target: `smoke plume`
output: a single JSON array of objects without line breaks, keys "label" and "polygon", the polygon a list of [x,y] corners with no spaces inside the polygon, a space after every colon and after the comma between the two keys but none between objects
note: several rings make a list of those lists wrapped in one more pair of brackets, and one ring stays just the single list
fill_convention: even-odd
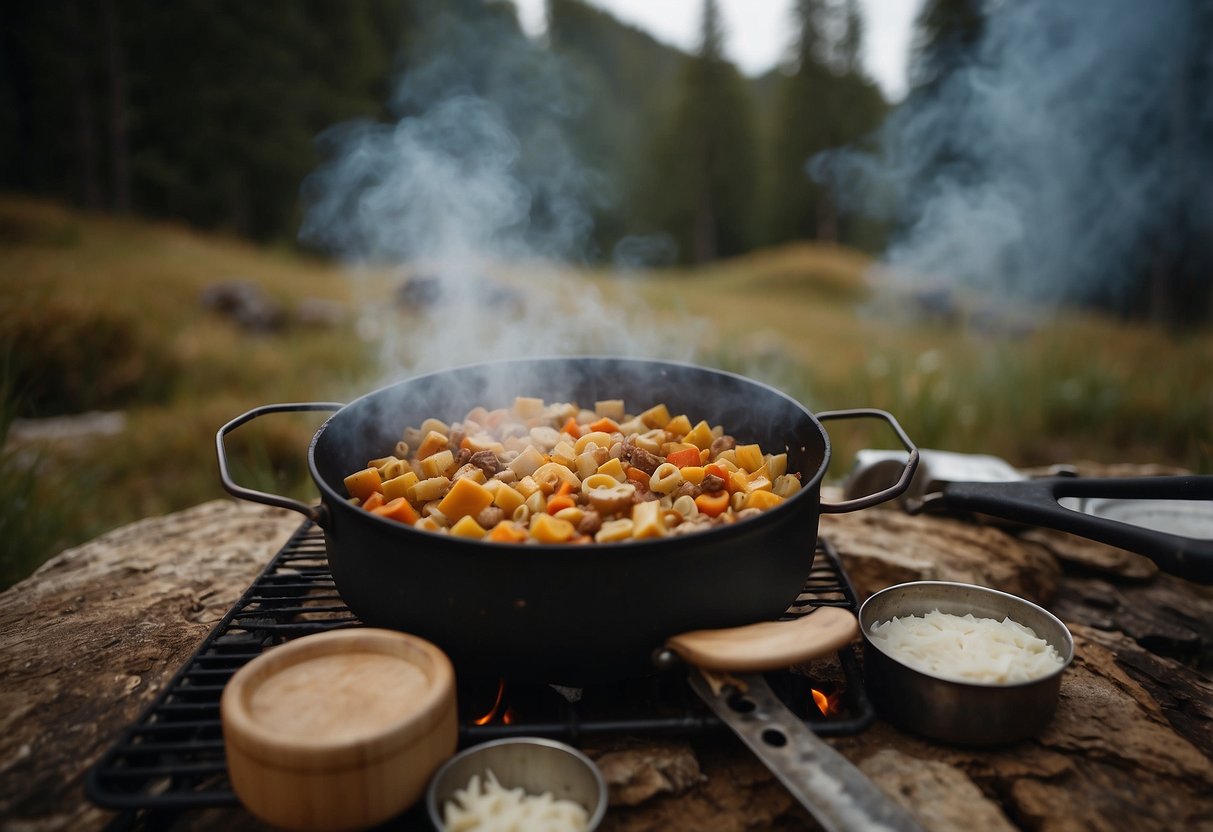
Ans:
[{"label": "smoke plume", "polygon": [[1210,230],[1213,210],[1207,185],[1213,172],[1209,152],[1196,152],[1192,139],[1202,137],[1206,150],[1213,126],[1208,3],[1174,0],[1143,4],[1135,0],[1016,0],[989,3],[984,34],[964,65],[911,95],[877,135],[878,151],[831,153],[812,160],[810,174],[833,183],[846,209],[883,213],[899,227],[885,258],[894,271],[989,293],[1055,303],[1095,303],[1120,309],[1140,298],[1142,277],[1161,256],[1173,255],[1194,227]]},{"label": "smoke plume", "polygon": [[[399,268],[402,304],[368,291],[362,329],[382,347],[386,374],[400,375],[501,358],[594,353],[686,358],[687,341],[664,336],[643,308],[614,299],[608,305],[589,282],[558,274],[552,263],[587,263],[592,257],[593,208],[610,195],[609,183],[578,160],[568,130],[580,107],[573,73],[564,70],[557,55],[526,39],[511,20],[489,16],[472,20],[441,14],[432,17],[409,67],[401,72],[389,103],[390,119],[347,123],[332,128],[318,139],[326,161],[304,182],[305,212],[300,239],[343,258],[355,272]],[[503,272],[513,273],[514,281],[498,281]]]}]

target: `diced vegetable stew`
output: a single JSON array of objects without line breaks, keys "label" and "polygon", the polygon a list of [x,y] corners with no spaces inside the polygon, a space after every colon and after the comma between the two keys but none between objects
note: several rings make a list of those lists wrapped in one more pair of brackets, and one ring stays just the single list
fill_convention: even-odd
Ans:
[{"label": "diced vegetable stew", "polygon": [[547,404],[541,399],[518,397],[509,409],[473,408],[460,423],[447,424],[432,418],[405,430],[392,455],[368,461],[367,467],[344,478],[350,501],[375,514],[428,531],[504,543],[612,543],[690,533],[738,521],[779,504],[802,488],[798,472],[787,472],[787,453],[768,454],[756,444],[739,445],[721,426],[712,426],[658,404],[636,415],[627,414],[622,400],[598,401],[591,411],[570,403]]}]

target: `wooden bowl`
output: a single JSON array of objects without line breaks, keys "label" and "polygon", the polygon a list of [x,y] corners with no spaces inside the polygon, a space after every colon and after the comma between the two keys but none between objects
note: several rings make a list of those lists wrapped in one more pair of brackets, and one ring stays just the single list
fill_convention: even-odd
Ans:
[{"label": "wooden bowl", "polygon": [[302,830],[356,829],[378,824],[403,812],[421,797],[433,772],[456,751],[457,738],[454,670],[447,656],[435,646],[418,637],[396,631],[362,628],[314,634],[277,646],[240,669],[226,685],[220,704],[229,775],[234,790],[249,812],[280,828]]}]

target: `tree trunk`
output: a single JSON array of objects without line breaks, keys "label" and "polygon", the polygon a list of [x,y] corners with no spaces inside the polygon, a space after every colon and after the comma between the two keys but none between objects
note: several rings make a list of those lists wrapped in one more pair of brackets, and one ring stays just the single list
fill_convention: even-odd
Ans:
[{"label": "tree trunk", "polygon": [[92,92],[86,58],[92,53],[81,16],[80,3],[72,2],[65,7],[65,22],[69,42],[73,44],[70,74],[75,122],[75,141],[79,173],[79,197],[83,206],[92,212],[102,208],[101,190],[98,175],[98,165]]},{"label": "tree trunk", "polygon": [[110,96],[109,103],[109,127],[111,158],[113,207],[116,212],[126,213],[131,209],[128,121],[126,97],[126,80],[118,16],[112,0],[104,0],[100,5],[102,20],[102,33],[105,40],[105,54]]}]

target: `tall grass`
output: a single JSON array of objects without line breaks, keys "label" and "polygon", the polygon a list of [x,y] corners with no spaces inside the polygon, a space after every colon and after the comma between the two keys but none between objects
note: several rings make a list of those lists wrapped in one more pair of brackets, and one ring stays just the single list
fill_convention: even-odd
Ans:
[{"label": "tall grass", "polygon": [[[349,400],[382,380],[369,343],[360,338],[350,283],[332,264],[174,227],[75,215],[49,204],[0,198],[0,345],[7,343],[25,379],[37,381],[44,411],[76,412],[95,407],[122,409],[128,426],[124,434],[0,450],[0,584],[20,578],[54,551],[124,523],[221,497],[212,439],[220,425],[252,406],[281,401]],[[922,447],[998,454],[1021,466],[1076,460],[1165,463],[1207,472],[1213,470],[1213,344],[1207,332],[1184,336],[1083,315],[1038,316],[1030,327],[999,332],[890,314],[866,276],[869,260],[854,251],[798,244],[702,269],[646,273],[623,280],[589,271],[561,276],[594,287],[611,310],[625,294],[643,298],[658,325],[686,338],[696,361],[767,381],[817,410],[876,406],[893,412]],[[307,442],[325,414],[278,415],[243,427],[230,438],[230,458],[239,483],[308,500],[315,494],[304,467]],[[208,284],[235,278],[252,281],[290,312],[305,297],[347,303],[348,318],[328,328],[289,326],[271,333],[249,333],[202,307],[198,295]],[[830,424],[838,476],[860,446],[895,446],[887,429]],[[8,389],[0,418],[5,439],[18,404]]]},{"label": "tall grass", "polygon": [[7,440],[18,409],[19,399],[13,379],[10,356],[0,353],[0,587],[5,587],[23,578],[48,558],[65,539],[64,529],[69,526],[65,507],[50,498],[55,490],[56,474],[46,468],[37,452],[12,448]]}]

